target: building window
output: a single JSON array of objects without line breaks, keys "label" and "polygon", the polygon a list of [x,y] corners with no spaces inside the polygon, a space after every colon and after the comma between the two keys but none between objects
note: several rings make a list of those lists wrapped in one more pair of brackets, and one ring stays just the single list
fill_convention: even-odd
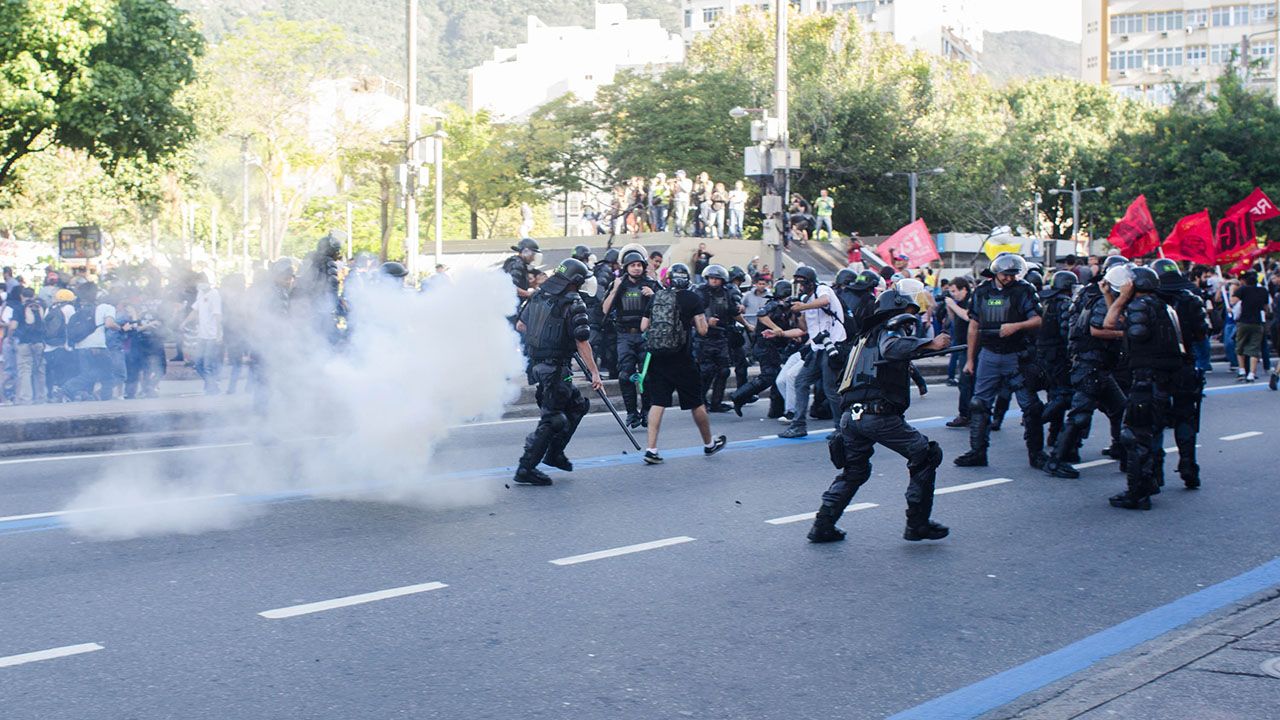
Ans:
[{"label": "building window", "polygon": [[1164,47],[1152,49],[1148,51],[1147,63],[1152,66],[1163,68],[1177,67],[1183,65],[1183,49],[1176,47]]},{"label": "building window", "polygon": [[1250,46],[1250,55],[1253,60],[1261,60],[1263,67],[1270,67],[1276,54],[1276,45],[1274,41],[1265,41],[1267,42],[1255,43]]},{"label": "building window", "polygon": [[1131,70],[1142,69],[1144,62],[1144,51],[1139,50],[1110,51],[1109,64],[1109,68],[1113,71]]},{"label": "building window", "polygon": [[1222,6],[1212,8],[1212,23],[1214,27],[1218,27],[1248,25],[1250,21],[1250,9],[1248,5],[1236,5],[1232,6]]},{"label": "building window", "polygon": [[708,7],[703,9],[702,14],[704,23],[710,24],[715,22],[722,13],[722,7]]},{"label": "building window", "polygon": [[854,2],[834,2],[831,6],[832,12],[846,12],[854,8],[855,4]]},{"label": "building window", "polygon": [[1167,12],[1157,12],[1148,14],[1146,28],[1148,32],[1168,32],[1183,29],[1184,14],[1180,11],[1169,11]]},{"label": "building window", "polygon": [[1198,66],[1207,64],[1208,60],[1208,46],[1201,45],[1195,46],[1187,46],[1185,50],[1186,65]]},{"label": "building window", "polygon": [[1264,5],[1255,5],[1252,6],[1252,24],[1263,24],[1275,18],[1275,6],[1270,4]]},{"label": "building window", "polygon": [[1203,28],[1208,27],[1209,19],[1209,10],[1206,8],[1188,9],[1185,13],[1185,26],[1192,28]]},{"label": "building window", "polygon": [[1110,17],[1111,33],[1114,35],[1121,35],[1134,34],[1142,32],[1144,28],[1144,17],[1140,14],[1123,14]]},{"label": "building window", "polygon": [[686,9],[684,12],[684,28],[692,28],[693,11],[690,9]]},{"label": "building window", "polygon": [[1238,45],[1232,43],[1228,44],[1217,44],[1210,46],[1210,64],[1217,65],[1227,64],[1233,62],[1234,58],[1238,51]]}]

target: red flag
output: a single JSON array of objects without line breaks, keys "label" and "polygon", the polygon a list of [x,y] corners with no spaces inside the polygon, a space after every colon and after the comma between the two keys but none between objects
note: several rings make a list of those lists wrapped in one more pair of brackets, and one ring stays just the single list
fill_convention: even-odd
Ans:
[{"label": "red flag", "polygon": [[1275,253],[1280,253],[1280,242],[1272,242],[1263,247],[1256,247],[1248,251],[1241,257],[1239,262],[1227,271],[1227,275],[1238,275],[1251,269],[1255,262],[1259,259],[1267,255]]},{"label": "red flag", "polygon": [[940,259],[937,249],[937,245],[922,218],[909,225],[902,228],[878,246],[877,251],[883,260],[891,265],[896,256],[906,256],[909,268],[921,267],[934,260]]},{"label": "red flag", "polygon": [[1254,217],[1250,212],[1237,209],[1234,213],[1222,218],[1217,224],[1215,248],[1216,263],[1220,264],[1237,261],[1256,247],[1256,233],[1253,221]]},{"label": "red flag", "polygon": [[1128,257],[1133,258],[1141,257],[1155,250],[1160,244],[1160,237],[1148,207],[1145,195],[1139,195],[1128,208],[1124,217],[1113,227],[1108,241]]},{"label": "red flag", "polygon": [[1256,187],[1254,191],[1244,200],[1231,207],[1225,215],[1229,217],[1237,213],[1248,211],[1253,218],[1254,223],[1280,216],[1280,211],[1263,191]]},{"label": "red flag", "polygon": [[1216,258],[1213,228],[1207,208],[1202,212],[1187,216],[1179,220],[1163,245],[1163,251],[1166,258],[1177,260],[1181,260],[1208,265],[1214,265]]}]

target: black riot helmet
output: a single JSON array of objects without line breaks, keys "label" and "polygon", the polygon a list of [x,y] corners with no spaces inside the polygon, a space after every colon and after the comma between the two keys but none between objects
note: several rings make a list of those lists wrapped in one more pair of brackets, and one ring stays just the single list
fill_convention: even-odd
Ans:
[{"label": "black riot helmet", "polygon": [[607,250],[602,260],[605,264],[617,264],[619,261],[619,250],[611,248]]},{"label": "black riot helmet", "polygon": [[1181,271],[1177,263],[1173,260],[1166,258],[1159,258],[1152,263],[1150,267],[1158,276],[1162,277],[1167,273],[1175,273],[1180,275]]},{"label": "black riot helmet", "polygon": [[295,277],[295,272],[292,261],[286,258],[282,258],[275,261],[270,265],[269,274],[273,279],[278,280]]},{"label": "black riot helmet", "polygon": [[1155,271],[1147,267],[1136,267],[1132,269],[1134,292],[1155,292],[1159,287],[1159,278]]},{"label": "black riot helmet", "polygon": [[1107,271],[1119,265],[1124,265],[1130,262],[1127,258],[1121,255],[1113,255],[1107,257],[1104,261],[1102,267],[1103,275]]},{"label": "black riot helmet", "polygon": [[911,312],[918,312],[919,308],[914,299],[894,289],[890,289],[881,294],[877,300],[875,315],[898,315]]},{"label": "black riot helmet", "polygon": [[590,257],[590,248],[585,245],[576,245],[573,250],[571,257],[585,263]]},{"label": "black riot helmet", "polygon": [[1035,269],[1030,269],[1027,273],[1024,279],[1034,287],[1038,291],[1043,289],[1044,282],[1043,277],[1040,271]]},{"label": "black riot helmet", "polygon": [[878,286],[882,279],[880,275],[871,270],[864,270],[858,274],[856,279],[852,285],[852,289],[857,290],[869,290]]},{"label": "black riot helmet", "polygon": [[683,263],[676,263],[671,266],[668,271],[668,277],[671,287],[678,289],[688,289],[691,283],[691,272],[689,266]]},{"label": "black riot helmet", "polygon": [[585,264],[575,258],[567,258],[558,265],[550,277],[543,283],[541,290],[553,295],[561,295],[568,289],[572,287],[580,287],[590,277],[590,273]]},{"label": "black riot helmet", "polygon": [[737,284],[746,280],[746,273],[741,267],[734,265],[728,271],[728,278],[730,282]]},{"label": "black riot helmet", "polygon": [[622,255],[621,262],[622,267],[625,268],[630,265],[637,262],[648,266],[644,254],[637,250],[629,250]]},{"label": "black riot helmet", "polygon": [[835,277],[834,285],[843,287],[847,286],[851,287],[858,277],[858,274],[850,269],[846,268],[840,270]]},{"label": "black riot helmet", "polygon": [[995,258],[992,262],[990,268],[993,275],[1006,274],[1012,274],[1020,277],[1024,275],[1027,269],[1027,264],[1025,260],[1022,256],[1012,253],[1002,253]]},{"label": "black riot helmet", "polygon": [[774,299],[781,300],[789,298],[792,293],[792,283],[784,279],[774,283],[772,295]]},{"label": "black riot helmet", "polygon": [[716,264],[712,264],[705,268],[701,273],[703,278],[708,280],[710,279],[717,278],[726,282],[730,279],[727,271],[723,266]]},{"label": "black riot helmet", "polygon": [[888,331],[893,332],[901,336],[915,337],[921,335],[921,325],[919,316],[911,313],[903,313],[893,317],[887,322],[885,326]]},{"label": "black riot helmet", "polygon": [[812,267],[802,266],[796,269],[793,275],[793,279],[797,284],[802,283],[811,286],[816,287],[818,282],[817,273]]},{"label": "black riot helmet", "polygon": [[342,241],[332,232],[331,232],[317,242],[316,251],[318,255],[332,259],[336,258],[341,254],[342,248]]},{"label": "black riot helmet", "polygon": [[1077,275],[1073,272],[1066,270],[1054,272],[1051,286],[1053,290],[1062,291],[1070,291],[1079,281]]},{"label": "black riot helmet", "polygon": [[540,252],[540,248],[538,244],[534,239],[526,238],[520,240],[517,244],[511,247],[512,250],[518,253],[526,251],[530,251],[535,253]]},{"label": "black riot helmet", "polygon": [[401,263],[393,261],[382,263],[378,271],[383,275],[390,278],[401,279],[405,278],[408,274],[407,268]]}]

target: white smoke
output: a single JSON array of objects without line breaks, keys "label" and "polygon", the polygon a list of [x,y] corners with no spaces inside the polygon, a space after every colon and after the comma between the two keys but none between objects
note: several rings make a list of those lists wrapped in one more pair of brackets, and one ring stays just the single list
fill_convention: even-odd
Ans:
[{"label": "white smoke", "polygon": [[403,503],[426,507],[448,507],[491,502],[498,482],[450,479],[432,459],[452,427],[471,419],[498,417],[518,393],[523,364],[517,336],[506,319],[516,303],[509,279],[498,273],[473,270],[420,294],[387,284],[368,284],[351,293],[350,343],[336,350],[322,335],[323,320],[296,301],[287,320],[266,314],[253,302],[253,342],[263,358],[270,399],[262,413],[245,413],[255,445],[218,452],[216,460],[185,465],[180,474],[153,461],[116,465],[79,492],[69,504],[65,518],[74,532],[104,540],[230,528],[261,511],[238,497],[300,492],[328,497]]}]

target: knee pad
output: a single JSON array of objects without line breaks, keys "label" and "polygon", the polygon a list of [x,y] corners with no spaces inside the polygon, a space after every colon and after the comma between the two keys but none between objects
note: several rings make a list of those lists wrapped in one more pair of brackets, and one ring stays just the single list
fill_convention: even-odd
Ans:
[{"label": "knee pad", "polygon": [[971,399],[969,407],[971,414],[981,416],[990,414],[991,410],[990,405],[976,396]]},{"label": "knee pad", "polygon": [[565,413],[560,412],[553,414],[546,418],[549,426],[554,433],[560,433],[566,431],[570,425],[569,420]]},{"label": "knee pad", "polygon": [[1083,430],[1089,427],[1091,423],[1091,413],[1073,413],[1068,416],[1067,422],[1073,427],[1080,430]]},{"label": "knee pad", "polygon": [[1132,446],[1138,443],[1137,435],[1133,432],[1132,428],[1125,426],[1120,433],[1120,441],[1127,446]]},{"label": "knee pad", "polygon": [[589,412],[590,406],[590,401],[585,397],[579,396],[573,405],[571,411],[576,417],[580,418],[584,416]]}]

